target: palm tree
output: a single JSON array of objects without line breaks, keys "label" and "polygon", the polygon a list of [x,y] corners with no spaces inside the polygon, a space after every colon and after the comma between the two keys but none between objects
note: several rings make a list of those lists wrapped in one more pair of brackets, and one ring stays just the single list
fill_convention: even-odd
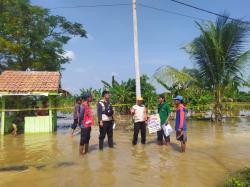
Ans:
[{"label": "palm tree", "polygon": [[201,35],[193,40],[189,45],[185,47],[186,51],[191,55],[191,57],[195,62],[199,71],[200,76],[204,81],[205,87],[210,89],[213,93],[214,97],[214,109],[215,119],[219,122],[222,118],[222,100],[224,93],[226,87],[233,81],[235,85],[240,86],[244,83],[243,76],[243,71],[246,67],[246,63],[250,56],[250,50],[245,50],[245,46],[247,43],[247,39],[250,29],[249,25],[245,22],[238,20],[233,20],[225,16],[223,17],[218,17],[215,23],[211,22],[203,24],[196,23],[201,31]]}]

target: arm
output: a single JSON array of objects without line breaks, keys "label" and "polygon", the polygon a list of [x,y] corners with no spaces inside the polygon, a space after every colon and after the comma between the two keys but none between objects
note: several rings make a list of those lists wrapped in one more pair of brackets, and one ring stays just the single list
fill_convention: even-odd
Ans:
[{"label": "arm", "polygon": [[134,105],[130,110],[132,117],[135,113],[135,110]]},{"label": "arm", "polygon": [[84,116],[84,107],[82,106],[80,106],[79,120],[79,123],[80,125],[83,120]]},{"label": "arm", "polygon": [[167,118],[165,122],[167,124],[169,120],[171,115],[171,111],[169,105],[167,103],[165,109],[168,114]]},{"label": "arm", "polygon": [[185,112],[184,113],[183,108],[181,108],[180,111],[180,118],[179,129],[183,129],[184,124]]},{"label": "arm", "polygon": [[98,102],[97,106],[97,110],[98,122],[102,121],[102,107],[100,103]]},{"label": "arm", "polygon": [[146,107],[145,106],[144,115],[144,120],[147,121],[148,117],[148,111]]}]

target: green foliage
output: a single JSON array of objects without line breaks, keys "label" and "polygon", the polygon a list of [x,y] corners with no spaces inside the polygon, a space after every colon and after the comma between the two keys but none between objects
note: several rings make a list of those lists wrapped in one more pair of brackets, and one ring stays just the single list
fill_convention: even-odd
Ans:
[{"label": "green foliage", "polygon": [[[112,95],[111,99],[112,103],[121,104],[126,104],[133,105],[135,102],[136,98],[135,89],[136,85],[135,83],[135,79],[128,79],[127,81],[123,81],[120,83],[117,82],[113,75],[112,79],[112,83],[110,84],[104,81],[101,82],[104,84],[104,89],[108,89]],[[145,105],[149,108],[153,108],[156,106],[157,100],[157,96],[155,88],[149,81],[149,77],[146,75],[142,75],[140,79],[141,83],[141,90]]]},{"label": "green foliage", "polygon": [[239,92],[238,97],[235,99],[239,102],[250,102],[250,92]]},{"label": "green foliage", "polygon": [[86,88],[82,88],[81,90],[80,88],[80,95],[81,97],[84,93],[88,92],[92,94],[93,100],[95,102],[99,101],[100,100],[102,96],[102,92],[101,89],[95,89],[91,88],[87,89]]},{"label": "green foliage", "polygon": [[[118,107],[119,112],[122,113],[128,113],[131,106],[135,104],[136,99],[135,88],[135,79],[128,79],[127,81],[123,81],[119,83],[115,78],[113,75],[111,83],[105,82],[107,81],[102,81],[103,85],[103,90],[109,90],[111,96],[110,100],[114,105],[119,104],[125,105],[124,106]],[[149,77],[145,75],[141,75],[141,85],[142,97],[144,98],[144,102],[146,106],[150,109],[155,109],[155,108],[157,104],[157,96],[155,88],[149,81]],[[95,103],[101,99],[101,97],[102,89],[96,89],[90,88],[88,89],[84,88],[80,90],[81,94],[85,92],[91,92]]]},{"label": "green foliage", "polygon": [[238,88],[240,86],[245,82],[243,79],[243,71],[246,66],[246,63],[250,56],[250,50],[244,51],[244,47],[246,46],[247,42],[247,38],[250,28],[246,23],[240,21],[228,19],[228,18],[225,14],[225,17],[219,17],[215,23],[211,22],[202,25],[198,23],[197,24],[201,32],[201,35],[193,40],[189,45],[185,47],[186,51],[191,55],[191,57],[195,62],[198,68],[199,77],[203,80],[205,80],[201,82],[204,83],[203,87],[210,90],[214,95],[214,100],[215,108],[214,106],[215,117],[217,120],[221,120],[222,114],[221,110],[223,105],[221,103],[224,96],[225,89],[233,82],[234,86]]},{"label": "green foliage", "polygon": [[159,68],[154,75],[154,77],[158,83],[159,83],[171,93],[173,97],[177,95],[183,95],[185,99],[185,102],[190,104],[189,105],[192,107],[199,105],[205,105],[211,103],[212,99],[211,92],[207,90],[202,87],[202,81],[200,77],[199,78],[198,70],[194,69],[188,69],[184,67],[182,70],[178,70],[170,66],[164,66],[160,68]]},{"label": "green foliage", "polygon": [[246,167],[246,168],[238,172],[237,172],[228,179],[227,180],[225,183],[225,187],[249,187],[250,185],[250,167]]},{"label": "green foliage", "polygon": [[56,16],[50,14],[49,10],[41,7],[30,5],[29,0],[0,0],[0,72],[6,69],[19,70],[25,70],[28,68],[32,70],[46,70],[50,71],[58,70],[62,70],[62,64],[68,63],[70,59],[64,56],[65,52],[63,49],[63,45],[67,44],[73,35],[74,36],[86,37],[86,32],[80,23],[72,23],[65,19],[64,17],[56,15]]},{"label": "green foliage", "polygon": [[159,84],[160,84],[169,91],[173,94],[176,95],[185,90],[191,85],[194,85],[195,79],[187,73],[183,71],[180,71],[170,66],[163,66],[156,70],[154,77]]}]

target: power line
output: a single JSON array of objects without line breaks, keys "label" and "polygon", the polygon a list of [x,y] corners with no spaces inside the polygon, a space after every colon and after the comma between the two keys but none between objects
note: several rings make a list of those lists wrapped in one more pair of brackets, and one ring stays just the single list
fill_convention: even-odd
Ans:
[{"label": "power line", "polygon": [[138,3],[138,7],[139,6],[146,8],[152,9],[154,10],[163,12],[176,15],[188,18],[193,19],[204,21],[210,21],[199,17],[190,16],[185,14],[183,14],[178,12],[172,11],[165,9],[155,7],[140,3]]},{"label": "power line", "polygon": [[88,5],[81,5],[71,6],[57,7],[49,8],[52,9],[64,9],[79,8],[89,8],[104,7],[112,7],[125,6],[132,5],[132,3],[119,3],[115,4],[104,4]]},{"label": "power line", "polygon": [[214,15],[221,17],[230,19],[234,21],[238,21],[248,24],[250,23],[249,21],[242,21],[238,19],[233,18],[220,14],[213,12],[212,11],[197,7],[198,6],[194,6],[180,1],[174,0],[169,0],[171,1],[185,6],[201,11]]}]

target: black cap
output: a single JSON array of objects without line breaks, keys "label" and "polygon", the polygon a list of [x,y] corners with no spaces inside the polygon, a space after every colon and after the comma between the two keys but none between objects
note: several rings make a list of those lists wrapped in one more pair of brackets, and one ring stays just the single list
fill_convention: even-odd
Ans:
[{"label": "black cap", "polygon": [[91,94],[90,92],[86,92],[84,93],[83,94],[82,99],[85,100],[93,96]]},{"label": "black cap", "polygon": [[102,93],[102,97],[106,96],[104,95],[111,93],[107,90],[104,90]]},{"label": "black cap", "polygon": [[165,97],[164,94],[161,94],[157,97],[164,99],[165,101]]}]

